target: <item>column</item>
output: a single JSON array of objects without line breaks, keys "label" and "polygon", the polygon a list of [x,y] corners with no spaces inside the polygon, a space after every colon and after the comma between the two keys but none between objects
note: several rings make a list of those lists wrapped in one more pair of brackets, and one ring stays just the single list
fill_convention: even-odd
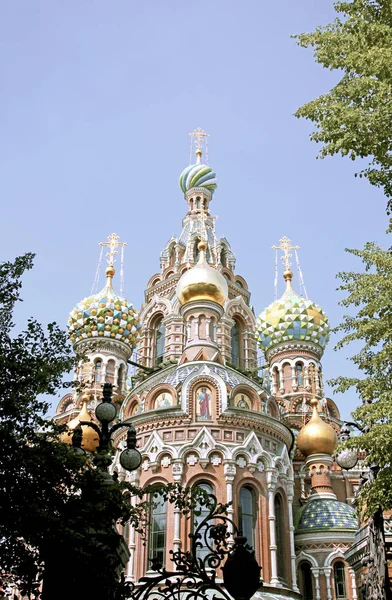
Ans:
[{"label": "column", "polygon": [[279,582],[277,574],[277,551],[276,538],[275,495],[276,478],[274,473],[271,471],[267,471],[268,495],[268,514],[270,538],[270,551],[271,573],[271,577],[270,584],[273,586],[278,586]]},{"label": "column", "polygon": [[249,367],[249,350],[248,346],[249,340],[249,334],[246,330],[244,333],[243,331],[244,345],[244,351],[245,365],[245,369],[248,369]]},{"label": "column", "polygon": [[[224,473],[226,484],[226,503],[229,503],[233,501],[233,482],[235,477],[236,471],[236,465],[232,462],[224,463]],[[232,544],[234,542],[233,533],[233,526],[231,522],[229,522],[228,525],[229,538],[228,539],[229,544]],[[233,520],[234,514],[234,509],[231,503],[227,510],[227,515],[230,520]]]},{"label": "column", "polygon": [[181,510],[178,508],[174,508],[174,531],[173,546],[173,550],[174,552],[178,552],[181,548],[180,528],[181,520]]},{"label": "column", "polygon": [[324,567],[324,572],[326,580],[327,592],[327,600],[332,600],[332,596],[331,579],[332,568],[330,567]]},{"label": "column", "polygon": [[[319,575],[320,571],[319,568],[315,567],[311,567],[311,570],[314,577],[315,589],[315,600],[321,600],[320,590]],[[330,596],[328,596],[328,600],[330,600]]]},{"label": "column", "polygon": [[296,558],[295,549],[294,534],[293,513],[292,509],[293,499],[293,494],[294,490],[293,487],[293,483],[287,486],[288,513],[289,523],[290,547],[291,570],[292,578],[292,587],[294,591],[299,592],[299,589],[297,584],[296,567]]},{"label": "column", "polygon": [[[136,543],[135,536],[135,528],[129,522],[128,533],[128,547],[130,555],[128,563],[126,570],[126,581],[135,581],[135,567],[134,563]],[[140,477],[139,471],[134,471],[126,474],[127,480],[134,485],[137,486],[139,485]],[[137,499],[136,496],[131,496],[130,502],[132,506],[136,506]]]},{"label": "column", "polygon": [[357,600],[358,596],[357,595],[357,590],[355,573],[353,568],[352,567],[348,567],[348,569],[351,580],[352,596],[352,600]]},{"label": "column", "polygon": [[[181,541],[181,509],[174,507],[174,526],[173,547],[173,551],[176,552],[180,551],[182,542]],[[183,477],[184,463],[180,460],[176,460],[178,461],[172,463],[172,468],[173,478],[176,483],[182,484]],[[174,564],[174,570],[177,570],[177,566]]]}]

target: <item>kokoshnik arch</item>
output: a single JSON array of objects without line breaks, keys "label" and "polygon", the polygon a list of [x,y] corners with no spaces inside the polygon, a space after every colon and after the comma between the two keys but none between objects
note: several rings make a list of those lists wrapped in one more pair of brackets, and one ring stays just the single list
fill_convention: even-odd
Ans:
[{"label": "kokoshnik arch", "polygon": [[[115,233],[108,238],[106,284],[102,291],[85,298],[70,312],[68,332],[76,350],[89,358],[77,368],[76,376],[84,385],[84,396],[67,394],[58,404],[57,419],[71,428],[91,418],[105,381],[113,384],[119,419],[134,423],[143,463],[137,472],[125,473],[119,463],[117,454],[113,467],[122,478],[128,478],[138,485],[154,484],[158,487],[168,482],[200,486],[216,495],[219,502],[233,502],[227,513],[240,527],[255,550],[265,584],[273,588],[275,597],[313,600],[357,599],[358,575],[344,558],[358,528],[352,504],[359,478],[358,470],[343,474],[332,458],[341,424],[338,406],[324,395],[321,359],[329,337],[328,318],[319,306],[294,291],[290,266],[290,240],[282,238],[279,245],[284,265],[285,293],[255,318],[246,279],[235,273],[235,256],[227,239],[218,237],[210,208],[217,186],[216,174],[202,159],[207,155],[207,134],[199,129],[191,134],[196,160],[182,171],[179,183],[187,208],[180,235],[169,239],[160,256],[160,270],[150,277],[140,312],[113,289],[115,255],[121,243]],[[169,550],[187,549],[193,521],[162,501],[152,512],[147,545],[143,545],[134,530],[127,526],[123,532],[131,555],[125,572],[128,580],[136,581],[149,570],[150,560],[155,557],[169,568]],[[83,447],[94,452],[96,443],[84,427]],[[125,442],[126,432],[119,430],[115,442],[119,454]],[[128,359],[141,365],[131,376],[128,372]]]}]

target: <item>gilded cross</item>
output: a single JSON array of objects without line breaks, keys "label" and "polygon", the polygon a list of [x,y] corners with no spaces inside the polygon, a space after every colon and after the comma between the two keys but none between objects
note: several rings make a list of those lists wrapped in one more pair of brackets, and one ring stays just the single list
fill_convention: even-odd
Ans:
[{"label": "gilded cross", "polygon": [[99,246],[108,247],[110,251],[106,255],[108,264],[112,266],[115,261],[115,255],[118,253],[117,250],[118,247],[125,247],[127,244],[124,242],[120,242],[120,237],[114,233],[108,236],[108,242],[100,242]]},{"label": "gilded cross", "polygon": [[206,144],[209,136],[205,131],[200,128],[196,128],[193,132],[189,133],[190,136],[192,141],[194,142],[196,146],[196,150],[202,150],[203,143]]},{"label": "gilded cross", "polygon": [[289,270],[291,265],[291,260],[292,255],[289,250],[296,250],[300,248],[297,246],[291,245],[291,240],[285,236],[279,240],[280,244],[279,246],[275,245],[271,247],[277,250],[281,250],[283,254],[281,257],[285,270]]}]

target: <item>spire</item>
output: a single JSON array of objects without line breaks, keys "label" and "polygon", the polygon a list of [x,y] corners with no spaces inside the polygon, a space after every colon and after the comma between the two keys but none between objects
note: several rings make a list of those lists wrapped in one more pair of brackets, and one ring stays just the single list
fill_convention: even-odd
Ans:
[{"label": "spire", "polygon": [[286,291],[292,291],[292,280],[293,274],[290,268],[292,255],[289,250],[296,250],[300,248],[297,246],[291,245],[291,240],[284,235],[279,241],[279,245],[277,245],[271,247],[277,251],[280,250],[282,253],[281,259],[283,263],[285,269],[283,275],[286,282]]}]

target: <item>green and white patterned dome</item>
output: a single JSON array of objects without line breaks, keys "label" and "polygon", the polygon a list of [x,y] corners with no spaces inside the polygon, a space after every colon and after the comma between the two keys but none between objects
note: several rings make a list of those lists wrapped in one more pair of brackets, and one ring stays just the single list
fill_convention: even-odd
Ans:
[{"label": "green and white patterned dome", "polygon": [[104,289],[97,294],[87,297],[77,304],[70,314],[68,321],[68,330],[71,341],[74,345],[85,339],[94,338],[112,338],[125,344],[132,350],[136,346],[141,326],[138,313],[131,303],[116,294],[112,286],[112,278],[114,274],[114,268],[110,266],[106,269],[107,283]]},{"label": "green and white patterned dome", "polygon": [[209,166],[199,163],[190,165],[182,171],[179,182],[180,187],[184,194],[191,189],[195,187],[200,187],[208,189],[212,194],[217,186],[216,174]]},{"label": "green and white patterned dome", "polygon": [[298,296],[291,286],[292,273],[288,269],[284,275],[287,287],[282,297],[274,302],[260,314],[257,320],[258,339],[261,349],[265,351],[280,343],[294,340],[312,342],[324,349],[328,341],[330,330],[327,317],[321,308],[311,301]]}]

